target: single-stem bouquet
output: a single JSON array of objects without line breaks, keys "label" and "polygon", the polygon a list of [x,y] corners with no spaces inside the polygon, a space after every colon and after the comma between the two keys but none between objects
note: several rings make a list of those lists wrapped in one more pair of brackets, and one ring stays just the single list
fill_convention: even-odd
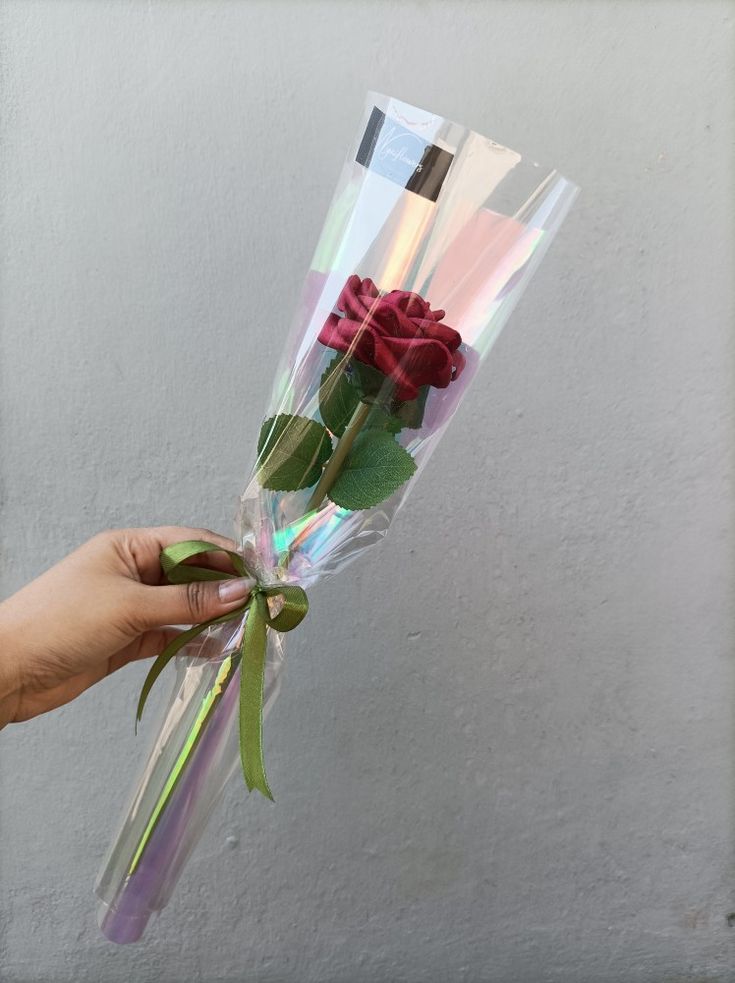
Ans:
[{"label": "single-stem bouquet", "polygon": [[[139,940],[151,915],[162,909],[228,778],[240,762],[248,788],[272,797],[263,759],[262,721],[281,685],[283,634],[295,628],[307,612],[306,589],[380,541],[561,224],[578,190],[570,181],[461,126],[391,98],[370,93],[358,135],[345,163],[303,291],[259,436],[256,462],[240,503],[237,551],[231,553],[232,575],[199,559],[219,547],[205,542],[182,542],[162,552],[162,566],[172,583],[250,574],[257,583],[246,604],[232,614],[184,631],[153,664],[140,698],[139,717],[152,684],[177,653],[175,685],[157,738],[97,885],[102,932],[114,942]],[[193,658],[203,640],[210,657]]]}]

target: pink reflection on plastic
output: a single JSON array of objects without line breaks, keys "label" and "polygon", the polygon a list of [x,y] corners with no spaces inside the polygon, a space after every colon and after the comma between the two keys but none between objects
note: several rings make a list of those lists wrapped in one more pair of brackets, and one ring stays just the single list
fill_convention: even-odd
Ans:
[{"label": "pink reflection on plastic", "polygon": [[504,288],[518,270],[524,266],[542,236],[541,230],[531,228],[515,220],[483,208],[467,222],[447,249],[438,265],[430,286],[430,299],[432,304],[444,308],[448,322],[456,327],[467,345],[476,348],[483,354],[486,346],[479,342],[495,309],[502,300]]}]

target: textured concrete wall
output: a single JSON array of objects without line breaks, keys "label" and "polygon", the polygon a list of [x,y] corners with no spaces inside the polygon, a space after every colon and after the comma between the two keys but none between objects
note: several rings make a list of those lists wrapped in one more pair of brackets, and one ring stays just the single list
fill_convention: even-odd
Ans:
[{"label": "textured concrete wall", "polygon": [[[0,737],[2,981],[336,983],[482,981],[665,983],[735,979],[734,871],[731,458],[734,7],[730,2],[301,3],[16,2],[2,7],[2,588],[7,594],[102,526],[190,521],[229,531],[287,319],[273,292],[292,306],[368,86],[453,116],[562,169],[584,188],[575,210],[387,541],[339,580],[313,592],[313,613],[292,643],[286,686],[268,727],[268,754],[278,805],[248,800],[234,781],[168,909],[142,947],[118,949],[102,941],[94,921],[93,880],[146,743],[132,731],[132,711],[144,668],[131,668],[48,718],[6,730]],[[473,490],[469,506],[455,494],[459,475]],[[330,598],[338,595],[349,615],[330,616]]]}]

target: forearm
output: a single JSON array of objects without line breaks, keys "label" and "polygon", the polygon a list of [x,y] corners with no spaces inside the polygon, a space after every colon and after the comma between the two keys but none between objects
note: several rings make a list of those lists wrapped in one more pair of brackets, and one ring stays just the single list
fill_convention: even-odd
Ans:
[{"label": "forearm", "polygon": [[12,626],[13,621],[11,608],[9,600],[0,604],[0,729],[15,718],[17,708],[20,696],[21,685],[19,668],[20,664],[17,635]]}]

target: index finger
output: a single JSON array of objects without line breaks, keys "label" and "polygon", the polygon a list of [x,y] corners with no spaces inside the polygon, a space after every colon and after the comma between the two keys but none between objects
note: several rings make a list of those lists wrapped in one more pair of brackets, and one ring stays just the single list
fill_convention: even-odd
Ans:
[{"label": "index finger", "polygon": [[[134,560],[139,577],[143,583],[154,586],[166,582],[160,563],[161,550],[176,543],[188,540],[203,540],[223,549],[237,551],[237,544],[232,540],[208,529],[176,526],[157,527],[126,530],[127,547]],[[210,552],[196,557],[193,561],[196,565],[203,566],[229,573],[234,572],[230,558],[224,553]]]}]

